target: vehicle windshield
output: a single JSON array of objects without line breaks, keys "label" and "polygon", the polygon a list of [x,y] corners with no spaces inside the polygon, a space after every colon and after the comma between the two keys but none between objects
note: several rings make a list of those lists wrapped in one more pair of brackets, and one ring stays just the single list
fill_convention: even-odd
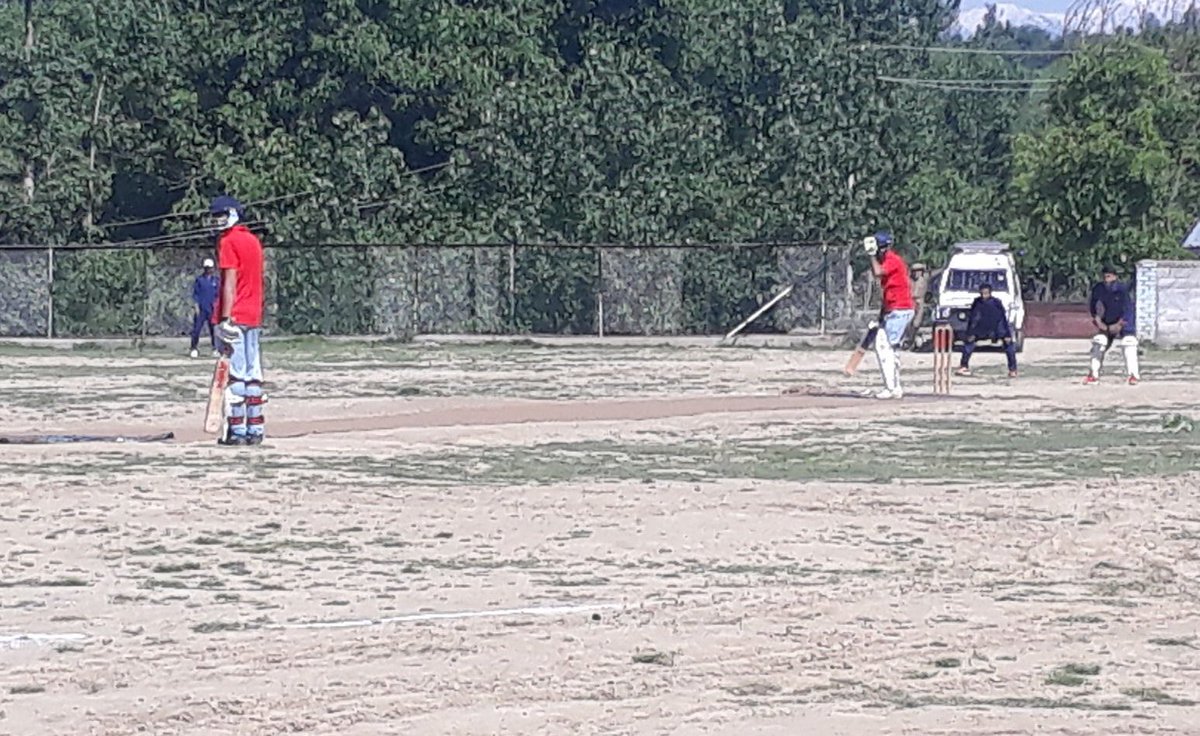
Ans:
[{"label": "vehicle windshield", "polygon": [[959,291],[978,292],[982,284],[990,284],[993,292],[998,293],[1007,293],[1009,289],[1006,272],[1002,269],[988,270],[970,270],[950,269],[945,289],[949,291]]}]

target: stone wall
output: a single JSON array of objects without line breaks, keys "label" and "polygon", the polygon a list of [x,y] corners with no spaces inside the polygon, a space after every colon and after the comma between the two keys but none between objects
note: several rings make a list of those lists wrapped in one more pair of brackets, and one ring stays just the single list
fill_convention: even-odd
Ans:
[{"label": "stone wall", "polygon": [[1136,326],[1139,339],[1167,347],[1200,344],[1200,261],[1140,261],[1137,268],[1136,295]]}]

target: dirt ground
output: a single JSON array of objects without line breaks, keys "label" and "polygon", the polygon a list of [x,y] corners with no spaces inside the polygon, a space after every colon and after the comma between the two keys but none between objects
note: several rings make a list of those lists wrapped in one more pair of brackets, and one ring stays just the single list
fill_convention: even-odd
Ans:
[{"label": "dirt ground", "polygon": [[1200,734],[1200,478],[1193,425],[1200,352],[1147,352],[1140,386],[1123,385],[1120,357],[1111,357],[1102,386],[1083,387],[1087,342],[1030,341],[1018,380],[1007,379],[1001,354],[976,354],[977,377],[955,380],[950,399],[933,396],[930,355],[905,355],[906,399],[883,403],[854,395],[879,381],[870,357],[854,379],[839,375],[848,351],[762,347],[716,348],[715,341],[403,345],[282,341],[267,344],[269,440],[262,448],[220,449],[198,431],[211,365],[165,349],[0,347],[4,435],[75,432],[130,435],[173,431],[174,441],[0,445],[0,734],[1029,734]]}]

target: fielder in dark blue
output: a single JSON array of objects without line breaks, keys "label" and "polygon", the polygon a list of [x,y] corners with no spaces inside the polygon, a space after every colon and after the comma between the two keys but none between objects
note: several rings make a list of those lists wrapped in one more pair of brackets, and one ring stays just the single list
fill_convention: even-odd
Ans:
[{"label": "fielder in dark blue", "polygon": [[1136,302],[1132,295],[1132,284],[1128,286],[1119,281],[1115,269],[1111,266],[1105,266],[1102,271],[1102,281],[1094,285],[1089,301],[1089,308],[1097,333],[1093,338],[1090,361],[1090,370],[1083,383],[1091,385],[1098,383],[1105,355],[1110,348],[1119,344],[1123,351],[1127,372],[1127,383],[1135,386],[1140,380],[1138,349],[1139,345],[1135,327]]},{"label": "fielder in dark blue", "polygon": [[193,358],[198,357],[198,344],[202,330],[207,327],[211,346],[215,353],[216,347],[212,317],[218,295],[219,285],[219,279],[214,272],[214,263],[212,259],[205,259],[203,263],[203,272],[194,280],[192,297],[194,304],[190,354]]},{"label": "fielder in dark blue", "polygon": [[985,283],[980,286],[980,296],[974,299],[971,309],[958,375],[967,376],[971,375],[969,361],[979,339],[992,340],[1002,340],[1005,347],[1009,377],[1017,377],[1017,368],[1016,347],[1011,326],[1008,320],[1006,307],[997,297],[993,296],[990,284]]}]

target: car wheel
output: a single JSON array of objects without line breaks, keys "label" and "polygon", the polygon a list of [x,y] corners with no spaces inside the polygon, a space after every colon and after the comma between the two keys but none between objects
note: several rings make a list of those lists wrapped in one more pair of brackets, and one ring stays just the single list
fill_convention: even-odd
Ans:
[{"label": "car wheel", "polygon": [[1023,352],[1025,337],[1023,330],[1018,329],[1016,332],[1016,337],[1014,341],[1016,346],[1016,352]]}]

